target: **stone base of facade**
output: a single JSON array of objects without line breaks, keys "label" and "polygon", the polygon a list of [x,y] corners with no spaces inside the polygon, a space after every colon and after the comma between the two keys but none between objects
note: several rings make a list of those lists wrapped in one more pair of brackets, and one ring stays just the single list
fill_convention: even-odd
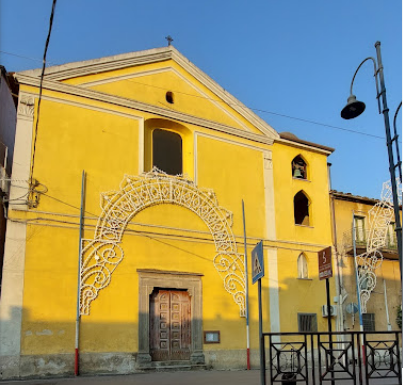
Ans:
[{"label": "stone base of facade", "polygon": [[[74,370],[75,366],[75,354],[54,354],[52,355],[38,355],[10,356],[4,356],[0,357],[0,380],[28,378],[73,376],[75,374]],[[136,358],[136,354],[126,353],[84,353],[80,354],[79,369],[79,374],[127,374],[136,372],[135,366]]]},{"label": "stone base of facade", "polygon": [[19,378],[19,374],[20,358],[19,356],[0,356],[0,380],[9,379],[15,379]]},{"label": "stone base of facade", "polygon": [[[162,362],[156,362],[146,359],[139,354],[135,353],[80,353],[79,374],[91,374],[95,375],[104,374],[129,374],[146,370],[189,370],[212,369],[246,369],[246,350],[215,350],[211,351],[204,351],[188,361]],[[0,356],[0,380],[49,377],[59,377],[74,376],[75,357],[74,354],[55,354],[51,355]],[[259,368],[259,351],[254,349],[251,353],[251,358],[252,368]]]},{"label": "stone base of facade", "polygon": [[[203,352],[205,356],[206,365],[210,368],[220,370],[243,370],[247,368],[247,358],[246,349],[244,350],[210,350],[212,351],[204,350]],[[256,369],[260,368],[260,362],[259,349],[250,350],[250,360],[252,369]]]}]

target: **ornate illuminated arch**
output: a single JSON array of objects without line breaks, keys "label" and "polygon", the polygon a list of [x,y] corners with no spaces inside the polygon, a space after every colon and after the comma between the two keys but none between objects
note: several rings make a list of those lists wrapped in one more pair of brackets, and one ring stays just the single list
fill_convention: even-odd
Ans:
[{"label": "ornate illuminated arch", "polygon": [[125,176],[120,185],[120,190],[101,194],[101,204],[102,212],[98,220],[94,240],[84,240],[81,255],[81,262],[80,313],[87,316],[90,312],[90,304],[98,295],[98,291],[109,285],[112,273],[123,258],[124,252],[120,245],[125,229],[133,217],[141,211],[152,206],[162,204],[174,204],[187,208],[199,216],[205,223],[209,229],[213,238],[216,250],[216,254],[212,261],[216,269],[224,281],[224,287],[231,295],[240,308],[241,316],[245,316],[245,268],[242,254],[237,254],[237,246],[232,230],[232,213],[223,208],[219,207],[214,191],[197,189],[195,183],[180,176],[173,177],[163,173],[159,169],[155,169],[140,176]]},{"label": "ornate illuminated arch", "polygon": [[[391,181],[383,183],[383,189],[381,194],[381,198],[369,212],[370,226],[369,234],[366,247],[366,252],[355,257],[356,258],[358,269],[358,279],[361,303],[361,313],[367,313],[367,304],[373,291],[376,286],[376,271],[381,265],[383,261],[383,255],[381,251],[382,247],[386,246],[388,229],[390,223],[394,216]],[[399,204],[401,204],[402,198],[402,188],[401,181],[397,177],[396,182],[398,194]]]}]

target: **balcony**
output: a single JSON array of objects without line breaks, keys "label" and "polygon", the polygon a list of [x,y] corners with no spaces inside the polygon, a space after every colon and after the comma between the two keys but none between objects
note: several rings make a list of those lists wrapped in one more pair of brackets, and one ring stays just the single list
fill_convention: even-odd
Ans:
[{"label": "balcony", "polygon": [[[385,245],[379,249],[382,253],[385,259],[389,259],[398,260],[398,254],[396,234],[391,235],[389,232],[386,237]],[[369,230],[361,230],[356,232],[356,256],[366,252],[367,247],[367,243],[369,236]],[[343,241],[342,245],[345,253],[348,255],[353,256],[353,237],[352,239],[353,228],[349,231],[343,233]]]}]

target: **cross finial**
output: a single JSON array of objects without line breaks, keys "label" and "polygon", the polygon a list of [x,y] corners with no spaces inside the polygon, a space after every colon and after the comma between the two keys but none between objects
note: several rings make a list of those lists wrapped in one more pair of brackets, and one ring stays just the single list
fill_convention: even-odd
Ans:
[{"label": "cross finial", "polygon": [[165,38],[168,42],[168,46],[170,46],[172,41],[175,40],[169,35],[166,37]]}]

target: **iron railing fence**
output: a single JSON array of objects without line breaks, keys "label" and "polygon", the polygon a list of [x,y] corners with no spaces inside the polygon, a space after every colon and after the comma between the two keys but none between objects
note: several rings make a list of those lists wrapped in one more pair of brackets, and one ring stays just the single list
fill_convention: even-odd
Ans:
[{"label": "iron railing fence", "polygon": [[334,384],[357,385],[396,384],[402,385],[401,350],[401,331],[387,331],[383,332],[331,332],[279,333],[263,333],[261,342],[263,345],[266,358],[262,361],[264,366],[263,371],[265,384],[267,374],[265,369],[269,369],[270,379],[270,384],[307,384],[311,385]]}]

